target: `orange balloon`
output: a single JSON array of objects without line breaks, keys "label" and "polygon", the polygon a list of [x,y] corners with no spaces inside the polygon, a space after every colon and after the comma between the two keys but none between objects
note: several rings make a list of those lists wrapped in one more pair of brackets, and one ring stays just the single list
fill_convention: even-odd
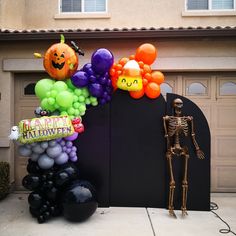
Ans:
[{"label": "orange balloon", "polygon": [[160,86],[157,84],[153,82],[150,82],[150,84],[149,82],[145,88],[145,93],[149,98],[153,99],[159,97],[160,93]]},{"label": "orange balloon", "polygon": [[143,68],[144,67],[144,63],[141,61],[138,62],[140,68]]},{"label": "orange balloon", "polygon": [[152,71],[150,66],[146,64],[144,64],[143,69],[145,73],[151,73]]},{"label": "orange balloon", "polygon": [[145,73],[144,78],[148,80],[149,81],[150,81],[152,77],[150,73]]},{"label": "orange balloon", "polygon": [[151,65],[155,60],[157,56],[157,50],[154,45],[147,43],[145,43],[138,47],[136,51],[135,58],[138,61],[142,61],[146,64]]},{"label": "orange balloon", "polygon": [[162,72],[158,71],[154,71],[153,73],[152,71],[151,78],[152,76],[151,81],[156,83],[160,85],[160,84],[164,82],[164,76]]},{"label": "orange balloon", "polygon": [[120,63],[123,67],[129,60],[129,58],[123,57],[125,58],[121,58],[119,61],[119,65]]},{"label": "orange balloon", "polygon": [[140,72],[143,77],[144,75],[145,74],[143,69],[140,69]]},{"label": "orange balloon", "polygon": [[144,87],[148,84],[148,80],[144,78],[143,77],[142,82]]},{"label": "orange balloon", "polygon": [[122,71],[121,70],[117,70],[115,73],[115,77],[119,77],[122,73]]},{"label": "orange balloon", "polygon": [[114,76],[116,71],[114,70],[116,69],[111,68],[110,71],[110,75],[113,76]]},{"label": "orange balloon", "polygon": [[139,99],[139,98],[143,97],[144,93],[144,89],[142,89],[138,91],[131,91],[129,92],[131,97],[135,99]]},{"label": "orange balloon", "polygon": [[114,89],[115,91],[117,88],[117,79],[118,81],[117,77],[113,77],[115,76],[111,77],[112,85],[112,86]]},{"label": "orange balloon", "polygon": [[116,66],[116,70],[122,70],[123,66],[121,64],[117,64]]},{"label": "orange balloon", "polygon": [[135,59],[135,55],[130,55],[129,58],[130,60],[134,60]]}]

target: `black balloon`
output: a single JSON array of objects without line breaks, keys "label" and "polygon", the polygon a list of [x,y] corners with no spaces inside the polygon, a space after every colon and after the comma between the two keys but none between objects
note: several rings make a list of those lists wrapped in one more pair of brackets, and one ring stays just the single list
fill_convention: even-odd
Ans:
[{"label": "black balloon", "polygon": [[31,190],[35,190],[40,187],[41,181],[40,176],[35,174],[29,174],[31,175],[27,175],[23,178],[22,183],[22,184],[26,189]]},{"label": "black balloon", "polygon": [[67,189],[63,195],[62,200],[63,214],[66,219],[70,221],[77,222],[79,222],[85,220],[89,217],[96,211],[98,204],[96,198],[95,190],[94,188],[89,182],[85,181],[76,181]]},{"label": "black balloon", "polygon": [[28,202],[31,207],[35,209],[40,208],[43,203],[43,199],[42,195],[36,192],[31,192],[28,198]]}]

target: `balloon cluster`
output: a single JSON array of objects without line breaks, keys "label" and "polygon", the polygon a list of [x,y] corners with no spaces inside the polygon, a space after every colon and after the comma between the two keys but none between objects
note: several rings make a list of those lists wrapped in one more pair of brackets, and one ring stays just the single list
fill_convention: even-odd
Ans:
[{"label": "balloon cluster", "polygon": [[56,81],[52,79],[44,78],[46,79],[42,79],[36,83],[35,90],[36,95],[41,101],[41,107],[45,110],[52,112],[59,111],[59,115],[69,115],[71,119],[80,116],[84,116],[86,109],[86,105],[90,105],[94,106],[98,105],[97,98],[90,95],[90,94],[87,88],[77,88],[72,84],[70,78],[66,82],[62,81]]},{"label": "balloon cluster", "polygon": [[110,102],[113,90],[112,85],[111,79],[110,78],[109,71],[114,61],[114,57],[110,51],[104,48],[100,48],[94,52],[91,58],[91,63],[88,63],[83,66],[83,68],[72,76],[71,80],[74,86],[78,88],[84,88],[84,87],[88,88],[89,93],[94,97],[98,98],[98,103],[102,105],[108,102]]},{"label": "balloon cluster", "polygon": [[[39,223],[43,223],[52,217],[58,216],[62,214],[69,220],[74,221],[79,221],[84,220],[93,214],[97,207],[96,194],[92,185],[84,181],[78,181],[79,174],[77,166],[70,162],[63,165],[55,165],[48,170],[44,170],[35,162],[29,159],[27,169],[29,174],[24,177],[22,181],[23,186],[31,192],[28,197],[29,209],[33,217],[36,217]],[[77,187],[83,185],[83,189]],[[67,198],[73,194],[72,198]]]},{"label": "balloon cluster", "polygon": [[111,78],[114,89],[117,89],[117,82],[119,77],[122,76],[124,70],[124,66],[131,60],[135,60],[138,64],[140,69],[140,73],[142,77],[142,80],[143,88],[137,91],[129,91],[131,97],[137,99],[141,98],[144,94],[150,98],[152,99],[157,98],[160,94],[160,84],[164,82],[164,76],[161,71],[156,71],[152,72],[152,70],[150,66],[155,60],[157,56],[157,49],[151,44],[145,43],[147,44],[142,44],[138,49],[137,47],[136,54],[132,55],[128,58],[125,57],[120,59],[118,63],[114,63],[110,71]]},{"label": "balloon cluster", "polygon": [[76,153],[77,149],[76,146],[73,145],[72,141],[67,141],[65,137],[60,139],[52,140],[49,141],[37,142],[29,144],[19,145],[18,150],[19,154],[23,156],[28,157],[33,161],[38,163],[39,167],[42,169],[49,169],[56,163],[57,165],[61,165],[67,163],[69,160],[73,162],[76,162],[78,158]]}]

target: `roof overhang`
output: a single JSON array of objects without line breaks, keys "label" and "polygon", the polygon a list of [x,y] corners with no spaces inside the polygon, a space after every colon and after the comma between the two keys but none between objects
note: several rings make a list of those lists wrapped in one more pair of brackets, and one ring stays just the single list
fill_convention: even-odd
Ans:
[{"label": "roof overhang", "polygon": [[18,30],[0,29],[0,41],[22,41],[43,40],[58,39],[58,35],[63,34],[68,39],[99,39],[104,38],[108,39],[131,38],[185,38],[208,37],[236,37],[236,27],[214,27],[216,28],[208,27],[202,27],[192,28],[194,27],[182,28],[184,27],[175,28],[169,27],[171,28],[139,28],[141,29],[133,28],[129,29],[127,28],[117,29],[119,28],[109,29],[88,29],[84,30],[80,29],[70,29],[48,30]]}]

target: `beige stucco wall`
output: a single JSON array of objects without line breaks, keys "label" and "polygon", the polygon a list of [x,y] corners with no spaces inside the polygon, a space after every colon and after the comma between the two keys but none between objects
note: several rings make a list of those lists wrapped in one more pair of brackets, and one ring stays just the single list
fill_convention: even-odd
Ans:
[{"label": "beige stucco wall", "polygon": [[[206,27],[207,26],[236,26],[236,11],[223,13],[221,12],[214,16],[214,14],[210,16],[185,16],[185,0],[174,0],[170,1],[162,0],[149,0],[145,1],[141,0],[108,0],[108,14],[102,15],[102,17],[92,18],[87,15],[76,15],[79,17],[72,19],[64,18],[59,13],[59,0],[16,0],[1,0],[0,3],[1,15],[0,28],[23,29],[69,29],[67,28],[76,29],[78,28],[83,29],[89,28],[93,29],[98,28],[102,29],[107,28],[121,28],[125,27],[130,28],[134,27],[138,28],[145,27],[180,27],[178,26],[186,27],[191,26],[195,27],[200,26]],[[228,14],[234,14],[233,16]]]}]

